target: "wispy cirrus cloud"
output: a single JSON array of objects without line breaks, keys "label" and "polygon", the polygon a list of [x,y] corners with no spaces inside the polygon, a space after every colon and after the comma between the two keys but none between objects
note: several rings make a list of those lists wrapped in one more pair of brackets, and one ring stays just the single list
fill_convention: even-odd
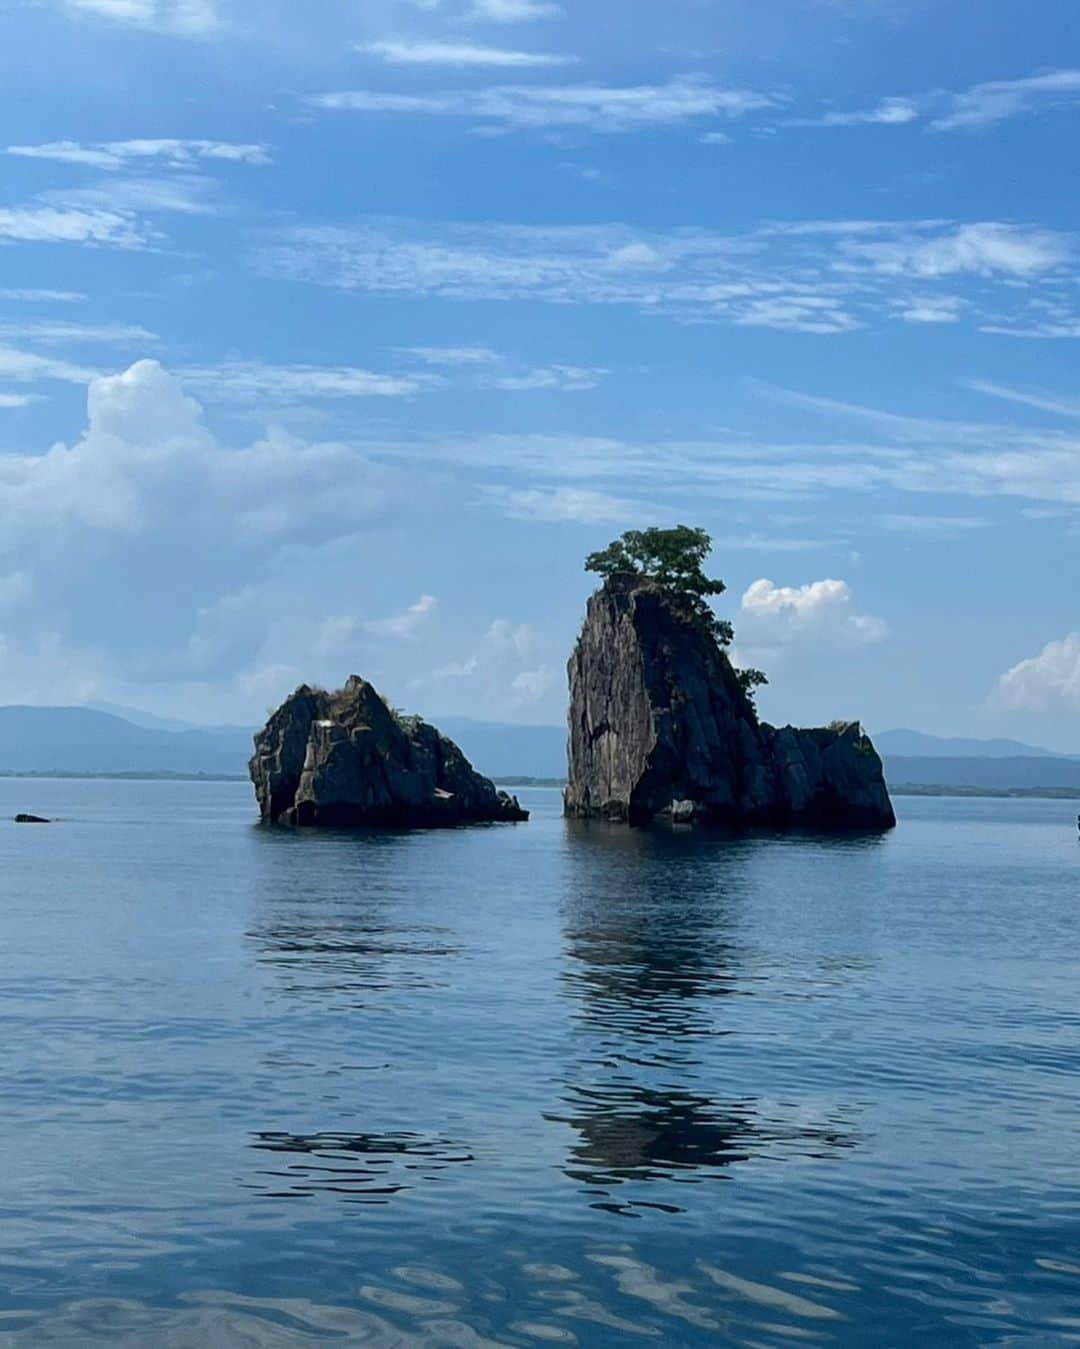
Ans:
[{"label": "wispy cirrus cloud", "polygon": [[271,162],[270,150],[265,145],[198,139],[141,138],[118,141],[87,143],[66,140],[30,145],[13,145],[7,147],[6,153],[12,156],[73,164],[109,171],[127,168],[135,161],[150,160],[172,168],[189,168],[200,160],[265,166]]},{"label": "wispy cirrus cloud", "polygon": [[976,84],[966,91],[950,96],[950,108],[931,122],[931,129],[941,131],[974,130],[983,129],[1015,117],[1035,114],[1080,104],[1080,69],[1061,69],[1012,80],[993,81]]},{"label": "wispy cirrus cloud", "polygon": [[416,633],[434,614],[437,608],[437,600],[435,596],[424,593],[416,601],[401,612],[387,617],[367,621],[362,624],[363,631],[380,636],[386,636],[401,639],[413,637]]},{"label": "wispy cirrus cloud", "polygon": [[887,98],[871,109],[848,111],[828,111],[816,117],[798,117],[786,119],[785,124],[791,126],[816,127],[843,127],[872,125],[899,126],[917,121],[921,115],[917,103],[908,98]]},{"label": "wispy cirrus cloud", "polygon": [[192,38],[206,37],[223,27],[223,21],[215,0],[59,0],[60,6],[72,14],[96,18],[165,35]]},{"label": "wispy cirrus cloud", "polygon": [[146,241],[145,231],[129,214],[110,209],[33,204],[21,207],[0,208],[0,240],[29,243],[61,243],[134,248],[141,247]]},{"label": "wispy cirrus cloud", "polygon": [[948,132],[985,130],[1008,120],[1074,107],[1080,103],[1080,69],[1069,68],[1042,72],[1019,78],[978,83],[963,91],[931,90],[907,96],[886,98],[870,108],[849,110],[829,110],[813,116],[797,116],[785,119],[784,125],[802,127],[905,126],[919,122],[932,132]]},{"label": "wispy cirrus cloud", "polygon": [[578,61],[575,56],[490,46],[459,42],[382,40],[357,45],[356,49],[363,54],[377,57],[387,64],[438,67],[477,68],[536,68],[568,65]]},{"label": "wispy cirrus cloud", "polygon": [[922,230],[898,237],[848,242],[844,249],[849,262],[867,264],[880,271],[929,279],[968,273],[984,276],[1003,275],[1024,278],[1047,272],[1072,259],[1075,254],[1074,240],[1060,232],[999,222],[978,222],[927,235]]},{"label": "wispy cirrus cloud", "polygon": [[[1048,295],[1067,308],[1075,305],[1076,242],[1071,235],[1010,222],[884,221],[803,221],[770,223],[734,235],[692,228],[652,232],[623,225],[542,227],[369,219],[352,226],[299,226],[260,250],[255,265],[271,275],[378,294],[469,300],[530,300],[543,303],[629,305],[682,318],[824,335],[848,332],[874,321],[945,322],[967,317],[978,324],[1045,322]],[[920,278],[920,295],[911,299],[911,277]]]},{"label": "wispy cirrus cloud", "polygon": [[76,304],[85,302],[87,297],[84,293],[76,291],[29,287],[0,287],[0,299],[26,303],[65,304]]},{"label": "wispy cirrus cloud", "polygon": [[0,345],[0,379],[22,382],[53,381],[86,385],[98,375],[98,371],[66,360],[43,355],[7,345]]},{"label": "wispy cirrus cloud", "polygon": [[496,24],[515,24],[562,17],[564,12],[561,6],[548,0],[474,0],[465,17],[472,21]]},{"label": "wispy cirrus cloud", "polygon": [[500,86],[419,94],[365,90],[331,92],[313,97],[310,103],[323,110],[465,118],[484,126],[512,130],[584,129],[595,133],[614,134],[650,127],[673,126],[710,117],[734,118],[779,105],[778,97],[749,90],[723,88],[701,78],[680,78],[659,85],[613,86],[583,84]]},{"label": "wispy cirrus cloud", "polygon": [[353,367],[335,367],[298,364],[289,365],[234,361],[212,366],[193,367],[182,372],[183,383],[205,398],[218,401],[259,402],[291,402],[308,399],[373,398],[398,398],[413,395],[435,386],[437,382],[431,376],[386,374]]},{"label": "wispy cirrus cloud", "polygon": [[83,343],[110,345],[154,344],[158,336],[141,325],[103,322],[99,323],[84,323],[48,320],[14,322],[0,322],[0,337],[52,346]]},{"label": "wispy cirrus cloud", "polygon": [[1020,390],[993,381],[973,379],[964,381],[965,386],[974,391],[991,397],[1026,406],[1047,413],[1068,418],[1080,418],[1080,400],[1061,397],[1043,393]]}]

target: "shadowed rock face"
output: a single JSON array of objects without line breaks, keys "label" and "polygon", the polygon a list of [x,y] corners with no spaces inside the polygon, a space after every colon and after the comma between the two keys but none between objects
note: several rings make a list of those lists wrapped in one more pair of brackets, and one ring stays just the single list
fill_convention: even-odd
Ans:
[{"label": "shadowed rock face", "polygon": [[446,826],[472,822],[526,820],[529,813],[474,770],[455,744],[419,718],[394,715],[371,684],[353,675],[341,691],[328,692],[301,685],[273,714],[255,738],[255,752],[249,765],[263,821],[304,826]]},{"label": "shadowed rock face", "polygon": [[570,661],[569,766],[565,805],[567,815],[644,823],[664,814],[680,822],[696,818],[728,824],[868,830],[893,828],[895,819],[877,752],[857,721],[814,729],[774,728],[759,721],[727,658],[709,634],[685,618],[664,588],[641,577],[612,577],[590,599],[583,629]]}]

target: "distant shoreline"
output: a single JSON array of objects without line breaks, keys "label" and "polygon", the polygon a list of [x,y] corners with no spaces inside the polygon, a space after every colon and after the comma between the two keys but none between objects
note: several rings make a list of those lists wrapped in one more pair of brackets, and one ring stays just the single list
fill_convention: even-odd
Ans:
[{"label": "distant shoreline", "polygon": [[[245,783],[249,781],[248,775],[201,772],[191,773],[164,771],[107,771],[95,772],[68,770],[0,770],[0,779],[96,781],[162,781],[166,782]],[[1006,788],[942,785],[900,784],[888,786],[891,795],[898,797],[932,797],[1016,799],[1080,800],[1080,787],[1026,787]],[[560,789],[566,786],[566,779],[523,776],[497,776],[492,779],[499,787]]]},{"label": "distant shoreline", "polygon": [[140,770],[122,771],[38,770],[0,770],[0,779],[65,780],[167,781],[218,782],[248,782],[247,774],[229,774],[206,772],[186,772]]}]

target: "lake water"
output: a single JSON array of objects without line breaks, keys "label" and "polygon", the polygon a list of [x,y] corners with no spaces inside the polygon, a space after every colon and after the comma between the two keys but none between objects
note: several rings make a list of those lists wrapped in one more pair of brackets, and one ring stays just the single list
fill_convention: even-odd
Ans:
[{"label": "lake water", "polygon": [[0,781],[0,817],[24,810],[63,817],[51,826],[0,825],[0,1151],[0,1346],[387,1346],[1063,1344],[1080,1341],[1080,858],[1073,802],[899,799],[900,828],[884,839],[725,838],[564,823],[555,791],[523,792],[531,824],[411,835],[294,834],[257,829],[244,784],[17,781]]}]

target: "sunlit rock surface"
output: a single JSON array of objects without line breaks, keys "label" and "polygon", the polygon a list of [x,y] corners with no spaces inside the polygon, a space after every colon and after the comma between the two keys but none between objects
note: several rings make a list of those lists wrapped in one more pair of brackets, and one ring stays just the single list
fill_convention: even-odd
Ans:
[{"label": "sunlit rock surface", "polygon": [[249,766],[263,821],[293,825],[348,827],[362,826],[435,827],[477,822],[526,820],[529,816],[516,801],[474,770],[457,746],[421,718],[394,714],[371,684],[353,675],[340,691],[330,692],[301,685],[273,714],[255,738],[255,751]]},{"label": "sunlit rock surface", "polygon": [[570,661],[569,764],[565,805],[568,815],[644,823],[662,815],[682,824],[698,819],[727,824],[862,830],[889,829],[896,824],[879,757],[858,722],[835,723],[828,728],[775,728],[760,722],[728,659],[710,635],[686,617],[666,590],[645,578],[611,577],[590,599],[582,632]]}]

